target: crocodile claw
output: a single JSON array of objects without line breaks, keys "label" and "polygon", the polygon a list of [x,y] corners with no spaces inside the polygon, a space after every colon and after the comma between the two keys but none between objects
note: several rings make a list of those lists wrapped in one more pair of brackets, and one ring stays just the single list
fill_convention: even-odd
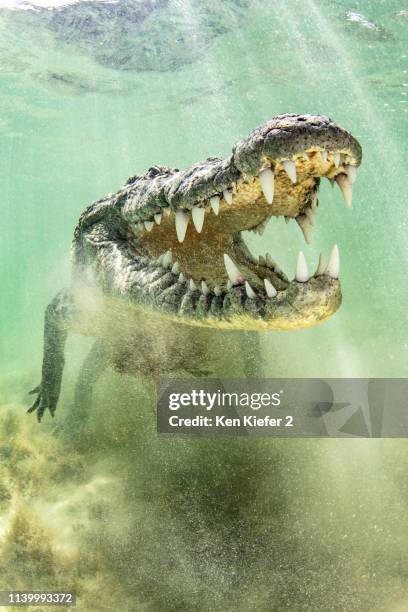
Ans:
[{"label": "crocodile claw", "polygon": [[54,417],[56,408],[56,403],[51,402],[49,398],[47,393],[42,391],[42,387],[41,384],[34,389],[28,393],[31,394],[38,393],[38,396],[28,409],[27,413],[37,412],[37,419],[40,423],[44,413],[48,409],[52,417]]}]

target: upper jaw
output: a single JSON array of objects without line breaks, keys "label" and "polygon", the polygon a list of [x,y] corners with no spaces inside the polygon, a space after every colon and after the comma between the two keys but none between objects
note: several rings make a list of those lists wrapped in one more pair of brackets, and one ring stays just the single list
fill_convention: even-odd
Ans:
[{"label": "upper jaw", "polygon": [[[311,115],[279,115],[257,128],[245,139],[236,144],[230,157],[225,159],[209,158],[204,162],[195,164],[186,170],[180,171],[161,166],[152,167],[145,175],[132,177],[117,197],[124,219],[133,226],[140,235],[148,231],[166,215],[183,211],[190,221],[194,207],[205,207],[210,210],[211,198],[220,199],[221,205],[228,204],[231,196],[242,183],[261,176],[265,169],[270,168],[275,175],[284,177],[282,194],[276,188],[270,214],[296,217],[305,205],[312,200],[318,186],[320,175],[331,179],[344,176],[352,183],[355,170],[360,164],[362,155],[360,145],[352,135],[326,117]],[[305,153],[312,158],[313,166],[304,157]],[[289,177],[295,174],[297,179],[294,185]],[[293,197],[288,197],[288,189],[293,190]]]},{"label": "upper jaw", "polygon": [[[221,244],[221,237],[230,237],[245,229],[260,230],[271,215],[296,218],[308,243],[317,207],[317,194],[321,176],[336,180],[349,204],[356,169],[361,161],[361,147],[351,135],[325,117],[290,115],[282,115],[254,130],[249,137],[236,145],[232,156],[224,160],[212,158],[183,172],[160,167],[151,168],[145,176],[132,178],[117,199],[122,215],[132,229],[132,241],[136,240],[136,254],[148,256],[146,266],[152,270],[142,282],[145,292],[159,308],[200,324],[227,326],[252,328],[247,321],[249,316],[257,329],[263,324],[270,328],[304,327],[325,319],[339,307],[341,296],[338,275],[338,247],[333,250],[327,269],[319,263],[315,275],[310,277],[305,267],[303,255],[299,255],[295,278],[292,283],[272,264],[264,272],[261,286],[250,278],[250,255],[238,274],[223,268],[224,281],[221,285],[209,282],[205,274],[193,274],[189,268],[191,253],[201,256],[200,247],[209,245],[204,239],[206,234],[220,237],[218,247],[237,265],[240,252]],[[164,274],[155,268],[163,268],[163,257],[165,261]]]},{"label": "upper jaw", "polygon": [[358,142],[352,135],[325,116],[285,114],[275,117],[266,123],[258,127],[245,139],[237,143],[233,151],[234,163],[241,173],[256,174],[265,156],[275,160],[290,160],[308,150],[321,150],[339,152],[350,158],[350,163],[360,166],[362,157],[362,150]]}]

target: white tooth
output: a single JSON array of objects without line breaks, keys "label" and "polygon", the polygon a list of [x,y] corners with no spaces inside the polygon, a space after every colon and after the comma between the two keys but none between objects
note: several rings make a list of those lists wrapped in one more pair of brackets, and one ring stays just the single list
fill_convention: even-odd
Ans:
[{"label": "white tooth", "polygon": [[179,269],[180,267],[179,262],[175,262],[172,267],[171,271],[175,274],[177,274],[179,273]]},{"label": "white tooth", "polygon": [[185,281],[185,277],[183,273],[181,271],[178,278],[178,282],[182,283],[183,282]]},{"label": "white tooth", "polygon": [[285,223],[288,224],[291,218],[287,216],[285,216],[284,219],[285,219]]},{"label": "white tooth", "polygon": [[300,282],[307,282],[309,278],[308,270],[306,260],[304,255],[302,251],[300,251],[298,255],[297,265],[296,270],[296,280]]},{"label": "white tooth", "polygon": [[214,293],[216,296],[220,296],[221,294],[221,288],[219,286],[215,286],[214,289]]},{"label": "white tooth", "polygon": [[171,250],[168,250],[163,256],[163,257],[162,265],[165,267],[171,267],[172,261],[172,255]]},{"label": "white tooth", "polygon": [[176,231],[179,242],[183,242],[185,237],[189,220],[189,215],[185,212],[181,210],[176,212]]},{"label": "white tooth", "polygon": [[309,161],[309,157],[307,153],[305,151],[303,154],[303,157],[305,161]]},{"label": "white tooth", "polygon": [[269,298],[272,298],[276,296],[277,294],[277,292],[275,288],[271,282],[267,279],[264,279],[264,283],[266,291],[267,294]]},{"label": "white tooth", "polygon": [[345,169],[347,173],[349,181],[352,185],[355,181],[357,176],[357,167],[352,165],[345,165]]},{"label": "white tooth", "polygon": [[327,162],[328,156],[328,152],[325,150],[323,150],[319,153],[321,154],[321,158],[322,158],[324,162]]},{"label": "white tooth", "polygon": [[262,190],[266,200],[271,205],[273,201],[274,191],[274,174],[271,168],[266,168],[259,173],[259,178]]},{"label": "white tooth", "polygon": [[192,219],[197,232],[201,233],[203,227],[205,215],[205,210],[206,209],[195,206],[192,209]]},{"label": "white tooth", "polygon": [[324,263],[323,254],[321,253],[319,257],[318,265],[315,274],[315,276],[319,276],[323,274],[325,271],[325,267]]},{"label": "white tooth", "polygon": [[162,211],[163,212],[165,216],[170,216],[171,212],[171,208],[169,207],[165,207],[167,208],[163,208]]},{"label": "white tooth", "polygon": [[145,229],[149,232],[151,231],[154,225],[154,222],[150,221],[145,221],[144,224]]},{"label": "white tooth", "polygon": [[194,283],[193,279],[190,279],[189,284],[189,288],[191,291],[195,291],[197,288],[196,284]]},{"label": "white tooth", "polygon": [[243,277],[240,271],[230,257],[226,254],[224,254],[224,262],[227,273],[229,278],[234,285],[238,284],[243,282]]},{"label": "white tooth", "polygon": [[312,225],[310,221],[306,215],[299,215],[296,219],[296,221],[303,232],[304,238],[307,244],[310,244],[312,239],[313,229]]},{"label": "white tooth", "polygon": [[351,208],[352,200],[352,184],[349,180],[347,176],[343,174],[338,174],[335,179],[340,188],[342,192],[346,207]]},{"label": "white tooth", "polygon": [[160,225],[162,217],[162,214],[156,214],[154,215],[154,219],[156,223],[156,224]]},{"label": "white tooth", "polygon": [[315,191],[312,196],[311,205],[311,207],[313,211],[317,210],[318,206],[318,195],[317,191]]},{"label": "white tooth", "polygon": [[208,295],[210,292],[210,291],[208,287],[205,282],[206,281],[202,281],[201,284],[201,290],[204,296]]},{"label": "white tooth", "polygon": [[216,216],[217,215],[219,214],[220,199],[219,196],[215,195],[217,196],[212,196],[210,199],[210,204]]},{"label": "white tooth", "polygon": [[335,279],[337,279],[339,275],[340,262],[338,246],[334,244],[329,260],[326,270],[326,274]]},{"label": "white tooth", "polygon": [[252,299],[256,297],[256,295],[252,288],[248,282],[249,281],[245,281],[245,287],[248,298]]},{"label": "white tooth", "polygon": [[231,205],[233,200],[233,194],[231,190],[227,189],[223,191],[223,196],[227,204]]},{"label": "white tooth", "polygon": [[231,281],[232,280],[228,280],[227,283],[227,290],[230,291],[228,290],[232,289],[233,285]]},{"label": "white tooth", "polygon": [[340,164],[341,158],[341,156],[339,152],[338,152],[333,155],[333,161],[336,168],[338,168]]},{"label": "white tooth", "polygon": [[292,183],[296,183],[297,178],[296,171],[296,165],[294,161],[292,160],[284,160],[281,162],[284,169],[290,179]]},{"label": "white tooth", "polygon": [[157,263],[161,265],[163,264],[163,261],[165,254],[163,254],[157,258]]}]

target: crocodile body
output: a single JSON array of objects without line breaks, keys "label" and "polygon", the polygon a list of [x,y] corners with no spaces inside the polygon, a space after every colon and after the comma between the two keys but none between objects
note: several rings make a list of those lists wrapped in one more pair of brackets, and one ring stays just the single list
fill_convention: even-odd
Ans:
[{"label": "crocodile body", "polygon": [[279,115],[257,128],[245,139],[237,143],[227,159],[210,158],[183,171],[162,166],[151,167],[146,174],[131,177],[122,189],[92,204],[82,214],[75,230],[72,248],[72,284],[57,295],[46,310],[42,380],[34,392],[37,396],[29,411],[36,412],[39,421],[47,408],[53,415],[59,398],[64,362],[64,345],[69,330],[96,337],[97,341],[85,368],[86,377],[93,383],[107,363],[122,372],[155,376],[181,371],[209,375],[217,371],[217,351],[213,350],[215,337],[243,356],[255,345],[244,332],[308,327],[323,322],[335,312],[341,303],[338,248],[334,247],[327,264],[320,260],[315,273],[309,274],[303,253],[299,253],[295,277],[290,281],[269,253],[258,259],[251,255],[241,235],[244,230],[261,233],[271,216],[295,219],[309,243],[318,207],[318,190],[322,176],[338,183],[347,205],[351,203],[352,186],[362,156],[360,144],[346,131],[323,115]]}]

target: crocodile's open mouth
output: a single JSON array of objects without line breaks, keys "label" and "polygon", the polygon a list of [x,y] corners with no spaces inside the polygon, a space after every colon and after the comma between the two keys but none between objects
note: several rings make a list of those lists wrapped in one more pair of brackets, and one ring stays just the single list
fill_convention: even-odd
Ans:
[{"label": "crocodile's open mouth", "polygon": [[[295,278],[290,281],[270,254],[257,258],[251,255],[241,236],[241,232],[251,230],[261,233],[270,218],[279,216],[296,220],[303,232],[305,240],[309,243],[316,218],[320,180],[324,177],[339,184],[347,206],[351,205],[352,187],[361,158],[361,148],[351,136],[326,118],[288,115],[275,118],[273,127],[267,124],[236,146],[232,159],[227,161],[208,159],[205,168],[202,164],[189,170],[192,186],[179,200],[167,196],[177,190],[167,189],[165,206],[155,207],[125,207],[124,215],[129,220],[128,245],[136,259],[144,263],[142,284],[154,302],[166,311],[182,316],[192,323],[215,325],[226,327],[257,329],[263,327],[285,329],[313,325],[329,317],[341,303],[339,276],[339,253],[336,244],[328,258],[321,256],[316,268],[310,274],[302,251],[298,256]],[[162,181],[161,190],[177,177],[178,172],[160,168],[150,169],[153,176]],[[223,164],[224,177],[210,180],[217,165]],[[271,137],[274,128],[281,130],[276,135],[277,143]]]}]

